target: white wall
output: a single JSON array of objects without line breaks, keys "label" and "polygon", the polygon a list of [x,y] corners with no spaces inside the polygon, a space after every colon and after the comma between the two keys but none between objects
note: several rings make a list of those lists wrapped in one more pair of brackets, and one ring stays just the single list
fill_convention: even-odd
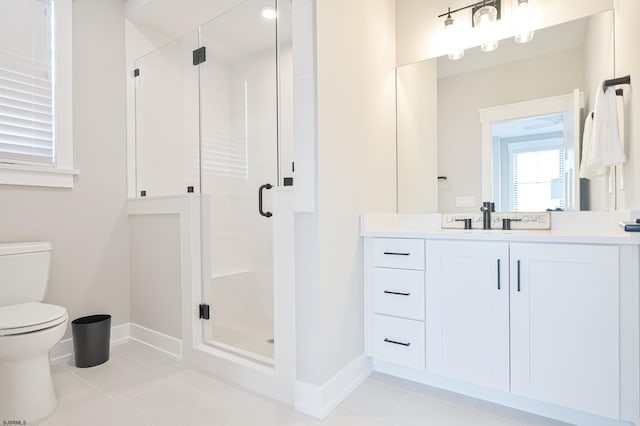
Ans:
[{"label": "white wall", "polygon": [[[447,181],[439,184],[438,191],[438,205],[441,212],[468,211],[476,212],[482,202],[482,165],[480,160],[482,152],[482,132],[478,113],[479,109],[553,96],[569,95],[574,88],[583,88],[583,50],[579,47],[529,59],[444,78],[438,79],[438,175],[447,176]],[[474,208],[456,208],[456,197],[469,196],[475,197]]]},{"label": "white wall", "polygon": [[[611,16],[613,12],[592,16],[588,20],[583,48],[584,54],[584,70],[585,114],[593,111],[595,103],[595,95],[597,90],[601,90],[601,84],[603,80],[615,77],[614,64],[615,50],[613,20]],[[615,196],[608,191],[608,176],[589,179],[589,210],[605,211],[615,209]]]},{"label": "white wall", "polygon": [[155,215],[135,215],[129,217],[131,296],[131,322],[173,337],[180,339],[182,334],[181,329],[181,288],[180,219],[178,214],[159,214]]},{"label": "white wall", "polygon": [[615,24],[611,18],[613,12],[609,12],[592,16],[588,18],[583,47],[584,63],[585,109],[592,112],[595,102],[595,90],[600,88],[603,80],[614,77],[614,49],[615,45],[613,32]]},{"label": "white wall", "polygon": [[637,22],[640,15],[640,3],[636,0],[615,0],[615,24],[616,38],[615,71],[616,77],[630,75],[632,87],[622,86],[625,91],[625,126],[627,162],[624,167],[625,192],[619,195],[619,209],[640,209],[640,96],[633,96],[633,85],[638,83],[640,75],[640,58],[637,44],[640,39],[640,27]]},{"label": "white wall", "polygon": [[129,322],[129,268],[128,225],[125,206],[126,192],[124,11],[124,1],[102,0],[73,1],[73,87],[74,165],[80,172],[73,189],[66,190],[10,186],[0,186],[0,241],[44,240],[53,242],[53,252],[49,285],[45,301],[67,307],[70,318],[97,313],[111,313],[113,325]]},{"label": "white wall", "polygon": [[397,144],[397,169],[398,213],[438,213],[438,161],[437,60],[426,60],[412,66],[397,68],[397,140],[402,142]]},{"label": "white wall", "polygon": [[317,385],[322,384],[348,363],[364,352],[362,246],[359,230],[359,213],[366,211],[394,212],[396,199],[395,182],[395,4],[393,0],[323,0],[316,2],[317,78],[317,213],[299,214],[296,220],[296,308],[298,363],[298,380]]}]

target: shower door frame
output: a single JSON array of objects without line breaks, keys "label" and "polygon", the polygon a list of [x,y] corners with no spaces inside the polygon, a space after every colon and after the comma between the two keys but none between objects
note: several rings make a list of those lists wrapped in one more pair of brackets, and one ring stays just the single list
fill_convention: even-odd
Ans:
[{"label": "shower door frame", "polygon": [[[273,365],[275,357],[275,344],[270,355],[267,351],[269,344],[264,340],[275,338],[274,277],[272,272],[268,280],[261,280],[253,274],[268,265],[275,271],[274,246],[274,218],[263,213],[262,200],[262,188],[268,185],[267,189],[276,188],[280,180],[279,171],[280,122],[279,81],[280,60],[278,38],[278,20],[267,21],[259,17],[272,38],[263,37],[259,43],[260,50],[249,52],[250,56],[234,58],[232,74],[237,72],[240,76],[236,82],[232,77],[222,85],[229,91],[224,97],[213,96],[221,84],[217,79],[216,65],[228,65],[224,57],[218,63],[215,51],[207,54],[207,60],[197,65],[199,94],[200,192],[211,196],[211,212],[203,206],[202,215],[203,224],[202,233],[211,237],[203,240],[203,289],[201,302],[213,311],[203,328],[203,336],[210,346],[262,363],[267,366]],[[233,136],[244,141],[244,176],[207,171],[205,155],[205,138],[215,126],[225,128],[220,122],[225,122],[228,132],[226,143],[237,146]],[[240,321],[256,313],[256,310],[271,310],[270,331],[262,330],[255,334],[250,346],[262,343],[263,348],[255,350],[232,340],[228,335],[219,335],[217,331],[224,328],[225,323]],[[239,273],[245,274],[244,284],[250,284],[253,291],[265,290],[266,282],[270,280],[270,300],[263,294],[258,307],[253,306],[238,318],[238,313],[247,308],[244,304],[251,297],[247,294],[229,294],[229,288],[241,287],[240,283],[222,284],[226,278],[234,276]],[[198,27],[198,45],[205,46],[213,44],[221,19],[240,10],[250,10],[260,5],[258,0],[247,0],[220,16]],[[270,250],[256,251],[246,259],[241,254],[263,244],[255,238],[270,229]],[[234,117],[232,95],[237,103],[242,104],[244,116],[236,115],[235,129],[232,123]],[[234,201],[233,196],[238,196],[238,191],[243,201],[253,200],[255,192],[261,194],[257,205]],[[249,219],[243,222],[241,231],[237,229],[238,224],[226,217],[245,217]],[[258,76],[244,70],[248,61],[253,69],[259,69]],[[254,318],[257,324],[266,324],[267,317]],[[236,252],[232,260],[222,253],[229,250]],[[223,301],[219,296],[220,287],[227,288]],[[240,96],[238,82],[244,81],[244,92]],[[256,154],[265,148],[272,157]],[[229,159],[218,157],[214,159],[221,163]],[[224,234],[234,234],[229,242]],[[221,105],[223,112],[219,113],[215,105]],[[268,40],[269,46],[262,46],[263,40]],[[276,5],[276,0],[262,3]],[[232,187],[233,197],[226,193]],[[216,315],[216,306],[222,307]],[[265,104],[272,108],[265,111]],[[211,282],[207,282],[206,277],[211,277]],[[218,206],[224,206],[221,213]],[[270,199],[273,191],[268,191]],[[265,303],[272,305],[266,309]],[[239,333],[236,328],[234,338]],[[252,91],[257,87],[258,94]]]},{"label": "shower door frame", "polygon": [[291,188],[278,187],[273,190],[274,272],[273,280],[274,306],[274,366],[267,366],[261,363],[207,344],[203,335],[204,320],[199,318],[199,305],[203,299],[203,285],[210,269],[210,244],[208,236],[210,199],[206,194],[196,194],[184,197],[186,204],[180,211],[181,238],[182,292],[182,333],[183,359],[185,366],[205,371],[258,393],[265,395],[291,405],[294,403],[296,376],[295,313],[295,299],[294,226],[293,192]]},{"label": "shower door frame", "polygon": [[[204,300],[204,283],[210,279],[211,263],[210,200],[208,195],[201,193],[201,184],[198,189],[195,193],[152,196],[145,199],[144,203],[135,208],[146,214],[165,214],[178,216],[180,229],[181,345],[179,352],[185,367],[202,370],[257,393],[265,395],[290,405],[294,404],[296,380],[295,273],[294,248],[294,188],[276,186],[270,192],[273,198],[272,209],[273,286],[273,308],[274,364],[269,365],[205,343],[203,330],[205,321],[199,318],[199,306]],[[136,177],[129,189],[130,196],[137,197],[136,146],[129,150],[131,160],[128,166],[130,173]],[[281,166],[278,155],[277,167]]]}]

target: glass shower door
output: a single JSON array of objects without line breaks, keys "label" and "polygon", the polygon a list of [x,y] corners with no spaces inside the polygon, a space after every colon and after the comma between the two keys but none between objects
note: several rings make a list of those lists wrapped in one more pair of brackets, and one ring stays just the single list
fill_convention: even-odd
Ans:
[{"label": "glass shower door", "polygon": [[192,192],[199,192],[198,92],[197,68],[192,65],[191,56],[198,43],[198,33],[194,31],[159,48],[135,61],[136,74],[135,83],[136,143],[136,192],[138,196],[144,195],[149,196],[184,194],[192,187]]},{"label": "glass shower door", "polygon": [[[200,28],[200,45],[206,48],[206,62],[199,64],[200,82],[201,191],[210,197],[209,219],[211,273],[204,277],[203,295],[210,308],[210,320],[204,322],[204,342],[269,364],[273,364],[273,281],[272,218],[262,215],[271,209],[272,192],[266,184],[277,185],[278,145],[276,47],[276,21],[266,19],[261,15],[268,2],[248,0]],[[257,201],[263,199],[262,207]]]}]

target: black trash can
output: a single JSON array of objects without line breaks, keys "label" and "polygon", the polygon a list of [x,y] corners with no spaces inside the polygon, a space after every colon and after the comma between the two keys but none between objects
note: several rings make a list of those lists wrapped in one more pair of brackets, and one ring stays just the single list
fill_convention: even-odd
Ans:
[{"label": "black trash can", "polygon": [[83,368],[96,366],[108,361],[110,349],[110,339],[111,315],[101,314],[99,315],[93,315],[79,318],[72,321],[72,333],[76,367]]}]

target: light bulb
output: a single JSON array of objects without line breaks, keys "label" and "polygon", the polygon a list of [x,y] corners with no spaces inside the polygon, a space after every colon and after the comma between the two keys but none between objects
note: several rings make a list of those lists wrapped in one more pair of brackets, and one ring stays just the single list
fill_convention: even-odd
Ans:
[{"label": "light bulb", "polygon": [[515,43],[526,43],[530,41],[534,38],[534,32],[532,29],[532,12],[530,8],[528,0],[514,0],[513,13],[513,24],[515,28],[519,33],[514,37]]},{"label": "light bulb", "polygon": [[451,60],[458,60],[463,58],[464,56],[464,50],[458,50],[456,51],[451,52],[448,54],[448,58]]},{"label": "light bulb", "polygon": [[[477,10],[473,15],[474,26],[482,31],[486,35],[485,39],[489,37],[492,25],[497,19],[497,11],[496,7],[489,5],[485,5]],[[484,52],[489,52],[498,48],[498,40],[491,40],[481,44],[481,50]]]},{"label": "light bulb", "polygon": [[444,22],[445,30],[450,31],[452,31],[454,27],[454,21],[450,14],[448,15]]},{"label": "light bulb", "polygon": [[526,43],[530,41],[534,38],[534,31],[528,31],[530,32],[526,32],[516,35],[514,38],[515,42],[518,43]]},{"label": "light bulb", "polygon": [[481,45],[481,50],[484,52],[490,52],[497,49],[499,44],[499,42],[497,41],[488,41],[490,42],[486,42]]},{"label": "light bulb", "polygon": [[454,21],[450,14],[449,14],[444,22],[445,30],[449,39],[450,39],[450,43],[454,49],[448,55],[449,60],[458,60],[464,57],[464,50],[456,48],[459,43],[459,37],[457,29],[454,25]]}]

